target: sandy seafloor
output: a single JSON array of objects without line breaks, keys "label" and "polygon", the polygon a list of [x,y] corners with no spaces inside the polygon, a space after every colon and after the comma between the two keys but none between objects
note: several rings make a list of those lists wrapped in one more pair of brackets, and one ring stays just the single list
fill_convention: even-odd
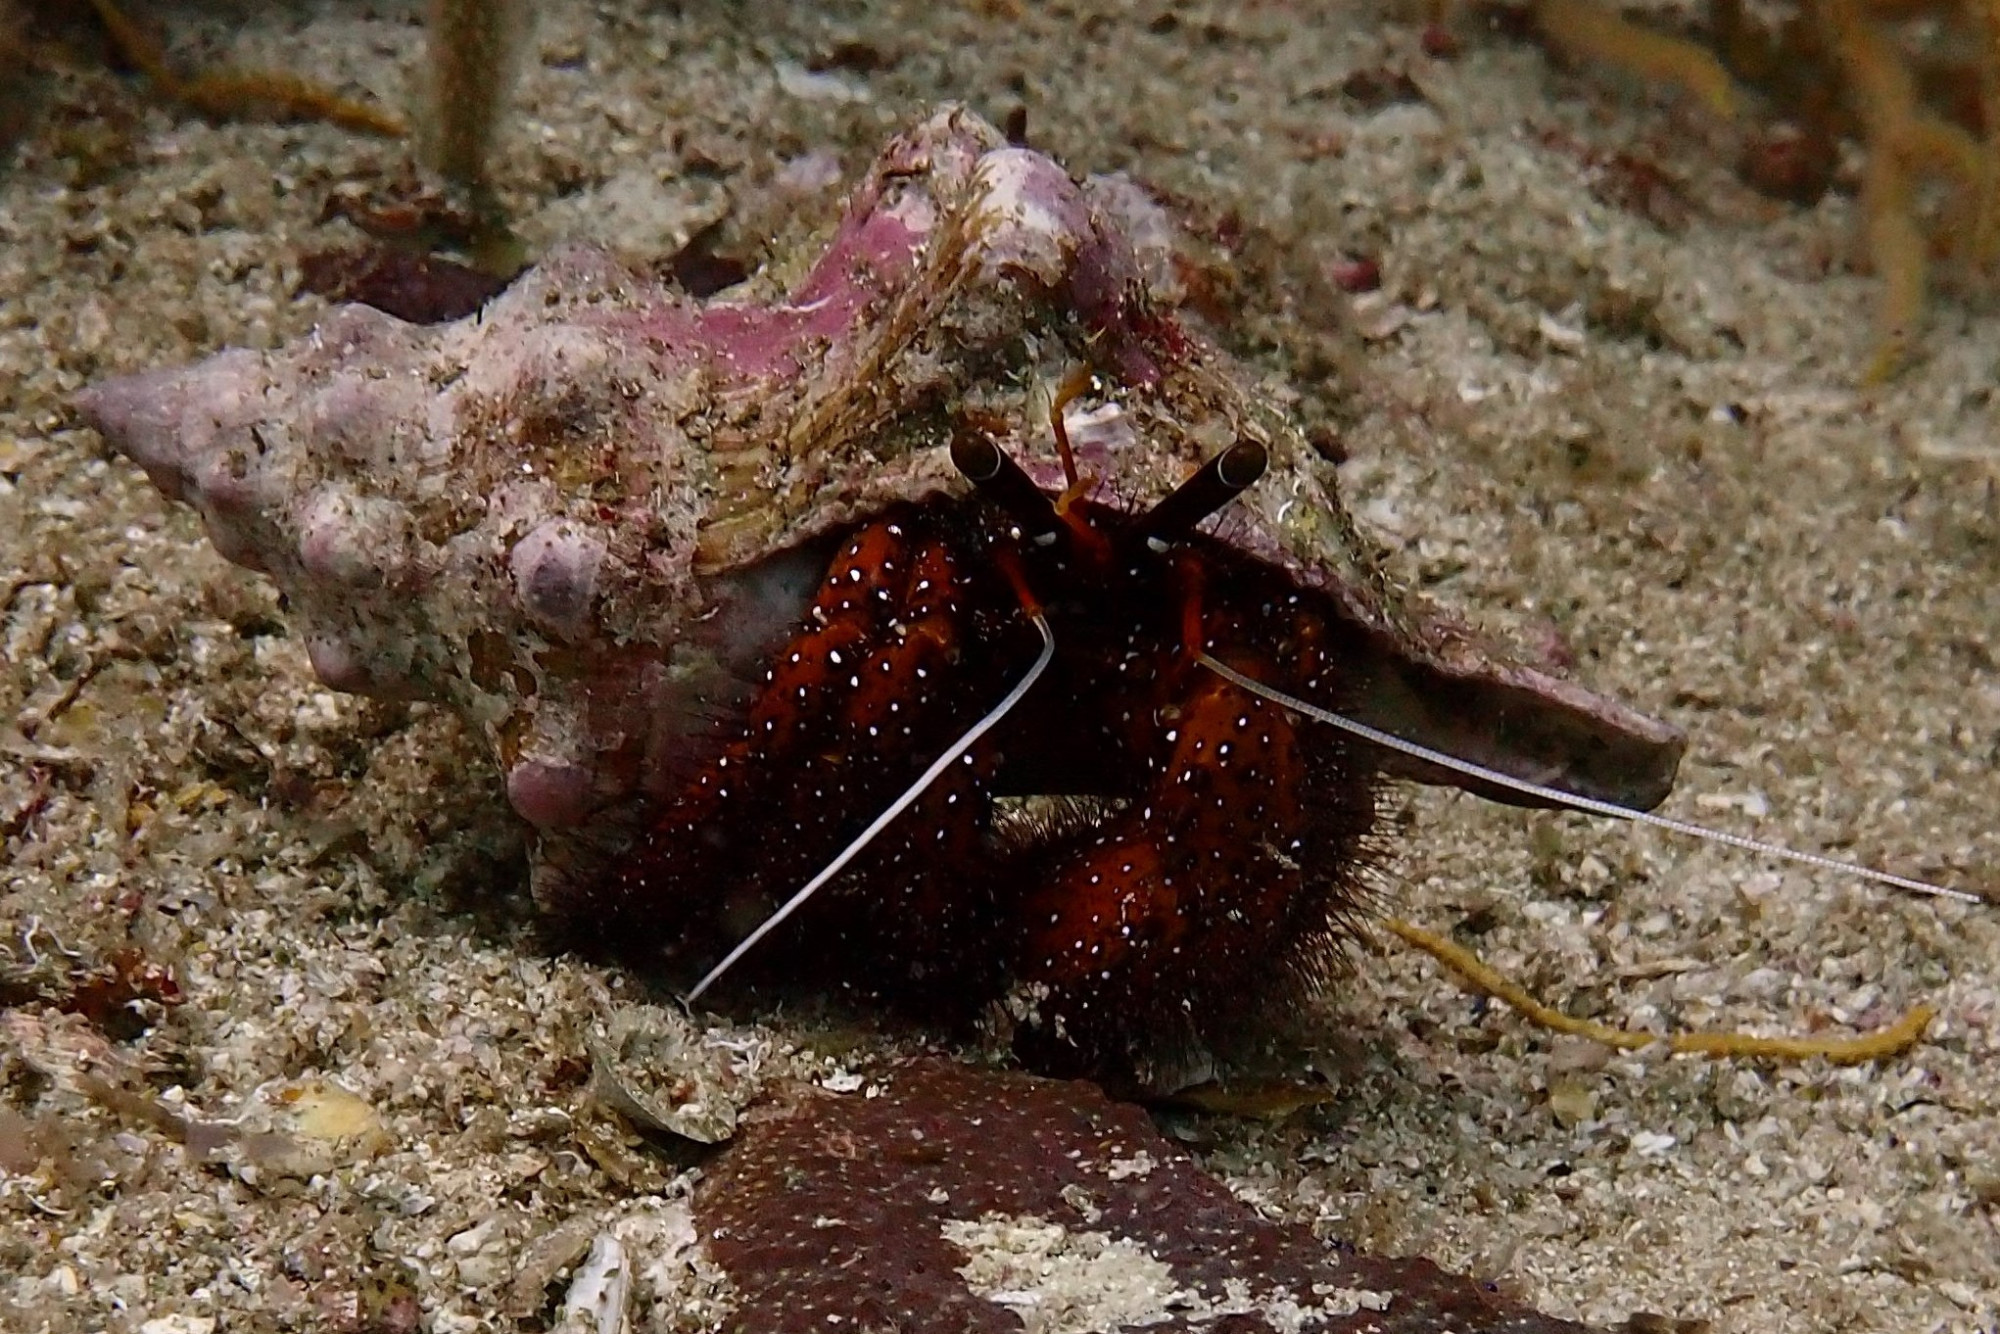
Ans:
[{"label": "sandy seafloor", "polygon": [[[928,102],[961,97],[996,120],[1025,97],[1033,140],[1082,171],[1128,169],[1210,222],[1235,213],[1249,237],[1231,343],[1345,441],[1344,487],[1403,575],[1478,623],[1571,652],[1584,680],[1687,727],[1694,745],[1671,811],[1941,879],[2000,885],[1994,769],[2000,746],[2000,320],[1988,291],[1942,296],[1916,367],[1883,390],[1860,390],[1875,284],[1858,263],[1851,196],[1802,210],[1757,199],[1728,172],[1730,138],[1687,109],[1473,30],[1458,60],[1426,59],[1407,16],[1330,3],[1166,6],[547,3],[497,176],[529,242],[590,233],[643,257],[669,248],[788,158],[830,147],[853,169]],[[90,1041],[81,1021],[27,1005],[0,1016],[0,1329],[244,1330],[328,1325],[355,1258],[407,1277],[434,1330],[514,1328],[514,1271],[554,1229],[673,1218],[672,1165],[609,1174],[568,1136],[583,1023],[634,989],[617,974],[539,952],[527,932],[518,853],[490,771],[448,717],[341,698],[316,686],[267,586],[212,554],[197,525],[75,423],[66,398],[94,378],[301,335],[324,307],[291,295],[300,252],[355,239],[319,214],[330,187],[394,174],[406,150],[323,126],[209,125],[101,77],[70,85],[0,179],[0,821],[7,843],[0,934],[13,973],[134,942],[175,966],[186,1001],[162,1027],[111,1052],[194,1119],[225,1120],[324,1078],[355,1095],[378,1134],[316,1174],[199,1165],[159,1127],[78,1096],[45,1070]],[[1635,1024],[1792,1030],[1877,1025],[1924,1001],[1940,1016],[1910,1056],[1856,1069],[1606,1056],[1529,1029],[1398,947],[1370,947],[1323,1021],[1340,1099],[1282,1124],[1193,1123],[1206,1163],[1260,1208],[1382,1252],[1429,1254],[1554,1312],[1609,1324],[1644,1311],[1733,1331],[1976,1331],[2000,1317],[2000,909],[1927,901],[1645,834],[1409,791],[1386,888],[1398,913],[1443,931],[1475,923],[1487,957],[1568,1008]],[[183,57],[294,67],[403,105],[419,70],[416,3],[223,4],[141,4]],[[734,1036],[773,1070],[866,1069],[877,1040],[783,1018]],[[1594,194],[1590,155],[1643,154],[1686,184],[1686,225],[1675,231]],[[107,112],[127,150],[86,170],[65,155],[83,100]],[[1325,275],[1343,251],[1379,257],[1385,290],[1350,310]],[[1421,98],[1370,106],[1349,76],[1385,66],[1407,71]]]}]

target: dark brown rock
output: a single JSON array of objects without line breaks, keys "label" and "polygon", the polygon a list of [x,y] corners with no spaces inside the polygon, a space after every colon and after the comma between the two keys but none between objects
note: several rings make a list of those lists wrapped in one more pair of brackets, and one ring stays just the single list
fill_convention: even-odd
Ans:
[{"label": "dark brown rock", "polygon": [[[1474,1280],[1446,1273],[1427,1260],[1378,1259],[1320,1240],[1307,1227],[1264,1220],[1161,1135],[1140,1108],[1110,1101],[1095,1086],[925,1060],[898,1069],[875,1096],[808,1091],[795,1105],[748,1127],[699,1188],[694,1211],[710,1252],[742,1296],[730,1328],[767,1334],[875,1330],[952,1334],[1045,1329],[1268,1331],[1302,1328],[1376,1334],[1580,1334],[1586,1327],[1527,1311]],[[1004,1256],[1011,1241],[1027,1262],[1009,1273]]]}]

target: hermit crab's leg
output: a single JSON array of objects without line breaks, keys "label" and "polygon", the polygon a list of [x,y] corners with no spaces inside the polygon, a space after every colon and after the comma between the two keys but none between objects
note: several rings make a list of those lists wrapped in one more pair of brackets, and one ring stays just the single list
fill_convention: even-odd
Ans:
[{"label": "hermit crab's leg", "polygon": [[[1043,639],[1043,649],[1033,665],[1000,702],[969,729],[832,861],[746,937],[687,993],[689,1002],[696,1000],[743,957],[906,813],[921,817],[906,823],[900,844],[911,853],[887,852],[884,870],[902,880],[905,900],[896,920],[917,925],[916,934],[943,934],[947,948],[953,943],[951,927],[982,916],[983,903],[969,904],[963,900],[976,895],[977,885],[963,878],[948,884],[942,872],[967,867],[977,856],[982,821],[974,821],[960,797],[985,798],[985,783],[990,774],[990,756],[971,753],[988,731],[1003,719],[1035,685],[1053,657],[1056,642],[1045,618],[1036,610],[1030,614]],[[928,948],[915,963],[929,962],[925,971],[942,971],[944,954]],[[939,933],[922,931],[931,922],[946,929]]]},{"label": "hermit crab's leg", "polygon": [[[836,938],[815,942],[830,952],[850,943],[885,947],[907,971],[921,972],[943,966],[966,923],[990,917],[975,868],[981,860],[995,754],[980,741],[1033,686],[1053,654],[1053,638],[1040,614],[1034,615],[1044,646],[1036,663],[999,704],[966,729],[916,780],[720,961],[687,995],[692,1002],[865,851],[879,874],[864,903],[853,904],[853,916],[862,923],[861,941]],[[857,661],[840,709],[840,732],[867,766],[878,743],[893,735],[896,749],[905,748],[917,731],[907,716],[923,709],[933,675],[942,675],[965,635],[967,610],[951,591],[961,582],[954,554],[941,541],[917,549],[911,569],[908,610],[893,623],[898,633],[893,642]],[[851,823],[855,807],[842,810]]]},{"label": "hermit crab's leg", "polygon": [[1178,706],[1174,723],[1163,731],[1166,752],[1155,760],[1156,780],[1144,797],[1075,846],[1064,848],[1026,899],[1022,975],[1090,1004],[1097,995],[1114,1004],[1116,992],[1139,993],[1174,966],[1210,901],[1236,897],[1268,859],[1262,848],[1268,842],[1287,843],[1297,824],[1295,738],[1290,724],[1276,708],[1242,706],[1240,691],[1204,689]]},{"label": "hermit crab's leg", "polygon": [[1250,999],[1317,983],[1353,906],[1374,816],[1372,784],[1365,770],[1348,765],[1342,750],[1307,745],[1284,709],[1199,673],[1161,680],[1169,688],[1147,705],[1160,722],[1148,763],[1152,785],[1102,825],[1050,850],[1022,904],[1015,960],[1016,977],[1043,992],[1043,1029],[1063,1033],[1093,1062],[1124,1035],[1199,1036],[1245,1011]]},{"label": "hermit crab's leg", "polygon": [[[1154,614],[1138,656],[1178,659],[1164,670],[1117,674],[1131,685],[1092,706],[1108,716],[1129,719],[1116,738],[1149,781],[1105,821],[1046,848],[1022,868],[1030,884],[1019,910],[1013,972],[1040,993],[1041,1036],[1027,1035],[1031,1047],[1064,1033],[1087,1067],[1133,1039],[1211,1036],[1256,1003],[1320,984],[1361,898],[1360,881],[1373,860],[1369,837],[1375,823],[1375,776],[1345,741],[1301,732],[1288,710],[1196,669],[1180,641],[1209,644],[1211,628],[1232,653],[1253,657],[1267,674],[1299,680],[1276,664],[1303,659],[1330,695],[1341,694],[1296,609],[1217,570],[1219,602],[1249,609],[1206,627],[1200,601],[1210,573],[1197,550],[1173,556],[1166,577],[1181,590],[1178,628]],[[1040,1050],[1036,1058],[1062,1063],[1060,1051]]]},{"label": "hermit crab's leg", "polygon": [[[683,936],[698,951],[705,935],[735,940],[766,913],[770,904],[832,858],[860,826],[989,705],[1010,666],[963,652],[965,636],[990,597],[964,566],[942,521],[915,509],[859,529],[832,563],[805,627],[774,662],[740,732],[711,765],[665,805],[623,863],[585,893],[574,919],[593,922],[608,946],[628,951]],[[948,814],[976,832],[984,818],[984,795],[974,785],[953,791],[958,803]]]}]

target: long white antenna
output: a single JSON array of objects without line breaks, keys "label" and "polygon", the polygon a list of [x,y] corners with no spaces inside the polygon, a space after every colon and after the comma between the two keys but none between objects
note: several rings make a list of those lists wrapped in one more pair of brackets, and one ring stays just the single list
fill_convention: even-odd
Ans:
[{"label": "long white antenna", "polygon": [[1020,702],[1052,662],[1055,646],[1052,630],[1040,611],[1030,615],[1043,640],[1042,652],[1027,673],[993,709],[971,727],[857,837],[839,855],[758,926],[688,992],[685,1001],[692,1006],[725,973],[838,873],[893,821],[912,805],[937,778],[969,751],[974,744]]},{"label": "long white antenna", "polygon": [[1197,655],[1200,664],[1238,686],[1272,702],[1338,728],[1374,744],[1420,759],[1431,764],[1561,806],[1602,816],[1650,825],[1680,834],[1863,878],[1918,894],[1973,903],[1986,902],[1981,895],[1904,877],[1819,854],[1810,853],[1591,798],[1518,778],[1399,737],[1309,703],[1257,681],[1204,653]]}]

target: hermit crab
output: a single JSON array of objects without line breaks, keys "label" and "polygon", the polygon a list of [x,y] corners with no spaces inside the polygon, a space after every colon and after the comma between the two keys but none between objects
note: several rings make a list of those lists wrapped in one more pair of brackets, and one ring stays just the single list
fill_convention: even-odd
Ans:
[{"label": "hermit crab", "polygon": [[[809,971],[935,1012],[1006,1002],[1037,1065],[1097,1069],[1209,1044],[1264,998],[1322,984],[1361,899],[1383,778],[1449,782],[1504,799],[1649,809],[1668,792],[1683,745],[1679,732],[1482,642],[1392,586],[1342,508],[1332,472],[1251,376],[1181,319],[1173,224],[1143,190],[1119,177],[1082,180],[956,108],[892,141],[858,185],[820,260],[791,285],[696,302],[590,248],[557,252],[468,321],[423,328],[362,307],[337,308],[303,344],[106,382],[83,396],[82,413],[172,497],[194,505],[222,553],[279,583],[320,678],[343,691],[447,702],[488,737],[514,807],[537,831],[536,897],[570,936],[686,978],[740,955],[768,974]],[[1305,720],[1331,710],[1361,734]]]},{"label": "hermit crab", "polygon": [[[1186,1045],[1252,995],[1318,983],[1355,897],[1375,816],[1374,767],[1341,732],[1299,729],[1287,711],[1201,667],[1198,655],[1214,651],[1281,688],[1347,704],[1342,668],[1357,634],[1329,601],[1194,526],[1264,471],[1264,449],[1250,441],[1231,446],[1159,503],[1139,511],[1081,498],[1075,485],[1053,500],[988,436],[965,433],[951,447],[973,495],[896,508],[843,535],[801,631],[776,656],[734,742],[656,814],[647,834],[607,879],[580,888],[569,917],[619,943],[661,939],[704,956],[706,932],[762,917],[775,892],[841,875],[782,951],[800,959],[871,959],[863,979],[934,1006],[995,996],[1009,983],[1032,999],[1020,1008],[1054,1064],[1066,1049],[1092,1063],[1127,1036]],[[995,797],[1063,798],[1001,821]],[[845,865],[835,859],[877,812],[879,833]]]}]

